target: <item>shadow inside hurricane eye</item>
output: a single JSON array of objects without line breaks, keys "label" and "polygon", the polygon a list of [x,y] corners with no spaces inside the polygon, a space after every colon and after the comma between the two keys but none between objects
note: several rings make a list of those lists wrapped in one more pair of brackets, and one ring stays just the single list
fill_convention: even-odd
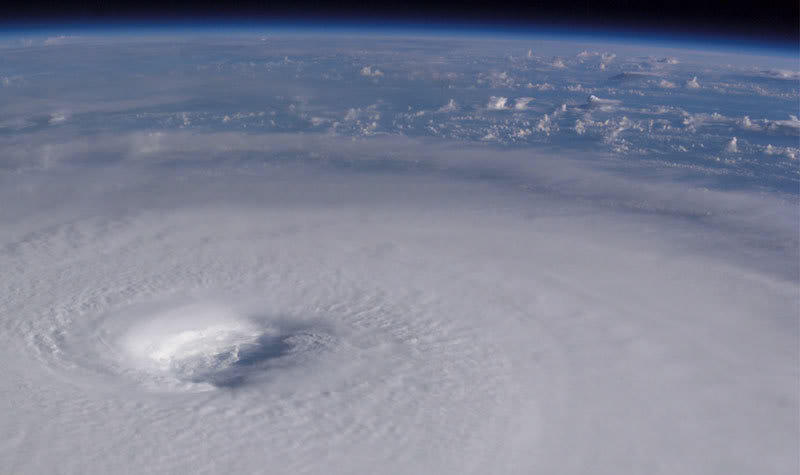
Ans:
[{"label": "shadow inside hurricane eye", "polygon": [[219,388],[231,388],[240,387],[246,384],[250,378],[269,370],[277,361],[291,352],[293,346],[289,341],[291,335],[262,335],[255,342],[236,348],[234,356],[229,351],[213,356],[220,364],[210,364],[211,370],[207,371],[199,371],[187,378],[194,383],[207,383]]},{"label": "shadow inside hurricane eye", "polygon": [[239,359],[235,365],[244,367],[249,366],[256,365],[263,362],[279,358],[285,355],[292,349],[292,345],[287,341],[288,337],[284,335],[279,337],[267,336],[260,337],[252,347],[248,351],[240,352]]}]

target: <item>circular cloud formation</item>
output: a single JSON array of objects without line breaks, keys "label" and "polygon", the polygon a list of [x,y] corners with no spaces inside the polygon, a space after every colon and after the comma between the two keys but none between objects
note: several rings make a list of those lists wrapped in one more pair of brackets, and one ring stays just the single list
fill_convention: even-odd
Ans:
[{"label": "circular cloud formation", "polygon": [[299,333],[270,326],[260,327],[253,322],[244,321],[222,308],[204,305],[193,305],[172,310],[132,329],[123,338],[124,348],[132,364],[162,380],[189,383],[189,388],[206,389],[238,386],[247,383],[249,379],[271,370],[276,362],[284,362],[290,355],[309,351],[326,340],[322,335],[308,332]]},{"label": "circular cloud formation", "polygon": [[[245,204],[183,206],[71,221],[32,234],[3,251],[3,268],[16,270],[11,291],[6,293],[3,340],[11,381],[29,385],[31,398],[12,400],[18,411],[6,417],[11,432],[49,447],[47,458],[76,471],[98,457],[113,467],[162,472],[227,468],[248,473],[269,465],[275,472],[412,472],[418,470],[518,472],[567,466],[573,471],[631,463],[649,467],[655,457],[685,470],[705,470],[708,450],[743,465],[750,460],[742,448],[784,457],[787,432],[753,432],[752,426],[781,417],[791,420],[791,386],[776,383],[793,370],[784,363],[793,347],[780,322],[791,315],[792,285],[714,259],[678,256],[650,233],[628,234],[624,217],[601,219],[585,234],[586,216],[520,215],[519,203],[504,211],[468,198],[467,189],[449,189],[463,204],[435,205],[417,188],[414,202],[348,204],[335,207],[265,201],[263,208]],[[718,449],[714,441],[723,435],[737,439],[736,449]],[[20,467],[31,471],[36,465],[17,458]],[[428,198],[445,196],[429,188]]]}]

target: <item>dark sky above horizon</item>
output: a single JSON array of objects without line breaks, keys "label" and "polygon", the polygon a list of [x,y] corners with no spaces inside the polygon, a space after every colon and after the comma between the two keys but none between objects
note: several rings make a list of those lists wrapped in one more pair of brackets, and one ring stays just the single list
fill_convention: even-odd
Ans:
[{"label": "dark sky above horizon", "polygon": [[800,4],[795,0],[726,1],[722,0],[620,0],[604,1],[582,0],[542,0],[494,2],[473,0],[447,1],[384,0],[379,2],[302,0],[280,2],[260,0],[232,0],[228,1],[196,0],[89,1],[85,0],[10,0],[0,5],[0,23],[79,21],[111,22],[120,21],[220,20],[269,21],[275,20],[405,22],[442,25],[450,22],[521,27],[528,25],[574,26],[585,29],[624,29],[697,35],[712,35],[762,41],[796,44],[800,41]]}]

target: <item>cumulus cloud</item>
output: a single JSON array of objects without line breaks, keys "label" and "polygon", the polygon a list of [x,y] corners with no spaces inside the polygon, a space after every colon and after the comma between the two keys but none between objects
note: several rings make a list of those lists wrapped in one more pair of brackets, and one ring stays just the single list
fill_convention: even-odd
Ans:
[{"label": "cumulus cloud", "polygon": [[580,106],[585,109],[596,109],[603,110],[607,111],[612,110],[621,104],[620,100],[604,98],[601,98],[594,95],[590,95],[587,99],[587,102]]},{"label": "cumulus cloud", "polygon": [[563,111],[561,107],[549,114],[544,114],[537,122],[535,126],[535,130],[539,132],[543,133],[548,136],[552,133],[558,132],[560,128],[559,127],[555,120]]},{"label": "cumulus cloud", "polygon": [[583,50],[575,56],[579,59],[583,61],[593,58],[599,59],[601,63],[606,64],[610,63],[618,56],[614,53],[606,52],[591,52],[587,50]]},{"label": "cumulus cloud", "polygon": [[438,109],[438,112],[451,112],[456,111],[458,107],[454,99],[451,98],[448,102],[448,103]]},{"label": "cumulus cloud", "polygon": [[795,115],[790,115],[789,119],[781,120],[769,120],[765,121],[765,127],[771,131],[783,133],[789,135],[800,135],[800,119]]},{"label": "cumulus cloud", "polygon": [[764,132],[769,134],[794,135],[800,135],[800,121],[795,115],[790,115],[789,119],[777,120],[772,120],[764,118],[758,119],[752,119],[747,115],[740,118],[731,117],[715,112],[710,114],[706,113],[693,113],[683,112],[682,124],[690,131],[696,131],[701,128],[705,127],[722,126],[735,126],[743,130],[754,132]]},{"label": "cumulus cloud", "polygon": [[66,121],[68,117],[68,113],[64,111],[59,111],[51,114],[49,120],[47,121],[51,124],[58,124],[62,123]]},{"label": "cumulus cloud", "polygon": [[381,113],[378,109],[377,105],[373,104],[365,108],[349,108],[344,115],[342,122],[332,122],[333,129],[339,132],[348,132],[357,135],[367,136],[372,135],[377,131],[381,117]]},{"label": "cumulus cloud", "polygon": [[789,147],[776,147],[770,144],[768,144],[764,149],[764,153],[767,155],[783,155],[792,160],[795,160],[800,152],[800,148],[796,147],[795,148]]},{"label": "cumulus cloud", "polygon": [[364,66],[360,71],[360,75],[367,77],[371,77],[375,78],[383,76],[383,72],[378,69],[371,66]]},{"label": "cumulus cloud", "polygon": [[514,109],[517,110],[526,110],[528,106],[528,104],[534,100],[534,98],[530,97],[521,97],[515,99]]},{"label": "cumulus cloud", "polygon": [[614,53],[609,53],[605,52],[601,54],[601,61],[606,64],[611,62],[616,58],[616,54]]},{"label": "cumulus cloud", "polygon": [[574,128],[575,132],[579,135],[583,135],[586,131],[585,123],[582,120],[578,119],[575,122]]},{"label": "cumulus cloud", "polygon": [[491,96],[487,104],[487,109],[492,110],[505,110],[508,108],[507,104],[508,98],[500,96]]},{"label": "cumulus cloud", "polygon": [[64,35],[58,35],[60,36],[49,37],[43,40],[42,44],[46,46],[61,45],[76,39],[75,37]]},{"label": "cumulus cloud", "polygon": [[738,146],[737,137],[733,137],[726,145],[725,147],[725,151],[729,153],[737,153],[738,151]]},{"label": "cumulus cloud", "polygon": [[546,82],[542,83],[538,83],[534,84],[529,82],[526,86],[527,88],[532,89],[536,89],[540,91],[550,91],[555,90],[555,87],[551,84]]},{"label": "cumulus cloud", "polygon": [[515,131],[514,136],[514,137],[522,139],[528,136],[532,133],[530,129],[526,129],[520,128]]},{"label": "cumulus cloud", "polygon": [[665,79],[661,79],[659,83],[659,87],[666,89],[671,89],[676,87],[675,83],[672,82]]},{"label": "cumulus cloud", "polygon": [[515,82],[511,75],[506,71],[493,71],[487,75],[485,74],[481,74],[478,83],[480,84],[488,82],[491,87],[495,88],[514,87]]},{"label": "cumulus cloud", "polygon": [[685,84],[686,88],[691,89],[699,89],[701,86],[696,76],[695,76],[691,79],[687,80]]},{"label": "cumulus cloud", "polygon": [[772,78],[786,80],[800,80],[800,71],[789,70],[785,69],[769,69],[760,71],[761,75]]},{"label": "cumulus cloud", "polygon": [[795,115],[790,115],[790,118],[785,120],[771,120],[767,119],[753,120],[748,116],[744,116],[739,119],[729,119],[742,129],[755,132],[767,132],[773,134],[800,135],[800,121]]}]

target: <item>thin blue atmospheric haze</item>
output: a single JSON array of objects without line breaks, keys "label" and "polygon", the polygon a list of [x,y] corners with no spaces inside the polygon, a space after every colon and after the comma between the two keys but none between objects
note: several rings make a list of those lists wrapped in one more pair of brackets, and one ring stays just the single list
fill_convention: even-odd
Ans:
[{"label": "thin blue atmospheric haze", "polygon": [[498,22],[483,22],[460,20],[398,20],[382,17],[363,19],[335,19],[286,18],[269,20],[258,18],[225,19],[196,17],[185,19],[111,19],[105,20],[83,19],[45,21],[7,21],[1,25],[0,32],[10,37],[25,35],[41,35],[50,36],[58,34],[111,36],[128,35],[135,37],[158,35],[172,36],[177,34],[238,36],[244,34],[295,34],[303,36],[322,34],[348,37],[359,36],[382,36],[451,38],[488,37],[494,39],[517,40],[535,40],[560,38],[565,41],[629,44],[677,47],[696,50],[700,44],[704,50],[767,55],[783,55],[797,59],[800,47],[793,39],[777,39],[747,35],[734,31],[699,32],[687,29],[645,28],[632,23],[601,27],[594,24],[539,21]]}]

